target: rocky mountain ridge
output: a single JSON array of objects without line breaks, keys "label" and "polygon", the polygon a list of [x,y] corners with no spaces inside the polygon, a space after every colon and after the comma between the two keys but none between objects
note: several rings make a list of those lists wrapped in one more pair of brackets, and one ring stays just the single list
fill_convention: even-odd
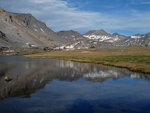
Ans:
[{"label": "rocky mountain ridge", "polygon": [[141,35],[142,34],[138,34],[131,36],[125,36],[117,33],[113,33],[113,34],[108,33],[102,29],[98,30],[92,30],[84,34],[83,35],[77,32],[72,30],[68,31],[65,31],[55,32],[46,26],[46,24],[38,20],[30,14],[26,14],[14,13],[8,12],[2,9],[0,9],[0,48],[41,48],[62,49],[79,49],[98,48],[102,47],[119,46],[150,46],[150,33]]},{"label": "rocky mountain ridge", "polygon": [[60,38],[64,40],[63,44],[64,43],[67,44],[71,43],[75,43],[75,42],[84,38],[81,34],[75,31],[71,30],[67,31],[63,31],[57,32],[57,34]]},{"label": "rocky mountain ridge", "polygon": [[106,32],[103,30],[94,30],[90,31],[83,35],[85,38],[93,40],[100,42],[104,42],[102,43],[106,42],[110,43],[114,46],[143,46],[148,45],[149,47],[150,43],[150,33],[146,34],[139,34],[131,36],[127,36],[116,33],[110,34]]},{"label": "rocky mountain ridge", "polygon": [[[30,14],[21,14],[6,12],[5,10],[1,9],[0,10],[0,28],[1,34],[5,34],[5,43],[9,43],[6,45],[9,47],[41,47],[50,46],[55,47],[53,46],[58,46],[60,41],[57,40],[61,38],[58,38],[57,34],[50,29],[43,23],[39,21]],[[0,45],[0,46],[4,46],[4,43]],[[0,40],[1,44],[2,42],[2,40]]]}]

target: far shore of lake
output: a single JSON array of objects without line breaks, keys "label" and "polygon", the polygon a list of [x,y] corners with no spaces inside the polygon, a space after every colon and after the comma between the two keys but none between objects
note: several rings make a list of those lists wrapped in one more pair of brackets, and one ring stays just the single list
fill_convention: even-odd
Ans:
[{"label": "far shore of lake", "polygon": [[76,50],[71,50],[67,51],[65,50],[61,51],[57,51],[41,53],[27,55],[23,55],[26,57],[35,58],[41,58],[56,59],[60,59],[74,61],[80,62],[91,63],[107,65],[112,66],[129,69],[130,70],[136,72],[145,73],[150,74],[150,48],[148,47],[114,47],[112,48],[101,48],[97,49],[93,48],[94,49]]}]

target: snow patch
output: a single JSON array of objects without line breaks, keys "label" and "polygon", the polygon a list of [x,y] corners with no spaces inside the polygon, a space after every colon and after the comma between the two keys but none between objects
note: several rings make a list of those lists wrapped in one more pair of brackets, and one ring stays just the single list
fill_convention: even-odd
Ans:
[{"label": "snow patch", "polygon": [[57,49],[55,50],[60,49],[73,50],[75,49],[75,45],[76,46],[81,43],[79,42],[81,41],[77,42],[73,44],[69,45],[65,45],[58,47],[54,48]]},{"label": "snow patch", "polygon": [[35,27],[36,27],[36,25],[32,25]]},{"label": "snow patch", "polygon": [[34,31],[39,31],[36,29],[34,29]]},{"label": "snow patch", "polygon": [[73,35],[71,35],[71,37],[76,37]]},{"label": "snow patch", "polygon": [[141,36],[140,35],[136,36],[134,35],[130,37],[134,39],[141,38]]},{"label": "snow patch", "polygon": [[111,42],[111,43],[119,40],[119,38],[118,37],[114,37],[102,35],[83,35],[84,37],[89,39],[96,40],[100,41],[100,42],[104,41]]},{"label": "snow patch", "polygon": [[73,49],[74,47],[74,45],[70,45],[65,47],[67,49]]},{"label": "snow patch", "polygon": [[41,28],[39,29],[43,32],[45,31]]}]

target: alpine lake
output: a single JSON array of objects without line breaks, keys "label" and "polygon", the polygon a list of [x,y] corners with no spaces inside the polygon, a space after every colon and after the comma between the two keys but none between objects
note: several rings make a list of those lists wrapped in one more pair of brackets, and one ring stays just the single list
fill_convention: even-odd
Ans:
[{"label": "alpine lake", "polygon": [[[99,64],[81,63],[69,61],[52,59],[37,59],[27,58],[19,56],[0,56],[0,113],[150,113],[150,75],[146,74],[132,72],[126,69],[119,68],[100,65]],[[6,76],[10,77],[13,80],[9,81],[5,81]]]}]

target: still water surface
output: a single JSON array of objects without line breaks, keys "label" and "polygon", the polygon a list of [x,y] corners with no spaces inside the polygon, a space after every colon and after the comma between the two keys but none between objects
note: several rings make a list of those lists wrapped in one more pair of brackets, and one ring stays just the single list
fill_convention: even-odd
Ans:
[{"label": "still water surface", "polygon": [[[150,75],[139,74],[123,69],[116,68],[93,64],[81,63],[60,60],[46,59],[31,59],[22,57],[14,56],[1,56],[0,59],[0,113],[150,113]],[[9,82],[4,81],[5,76],[10,76],[13,80]]]}]

